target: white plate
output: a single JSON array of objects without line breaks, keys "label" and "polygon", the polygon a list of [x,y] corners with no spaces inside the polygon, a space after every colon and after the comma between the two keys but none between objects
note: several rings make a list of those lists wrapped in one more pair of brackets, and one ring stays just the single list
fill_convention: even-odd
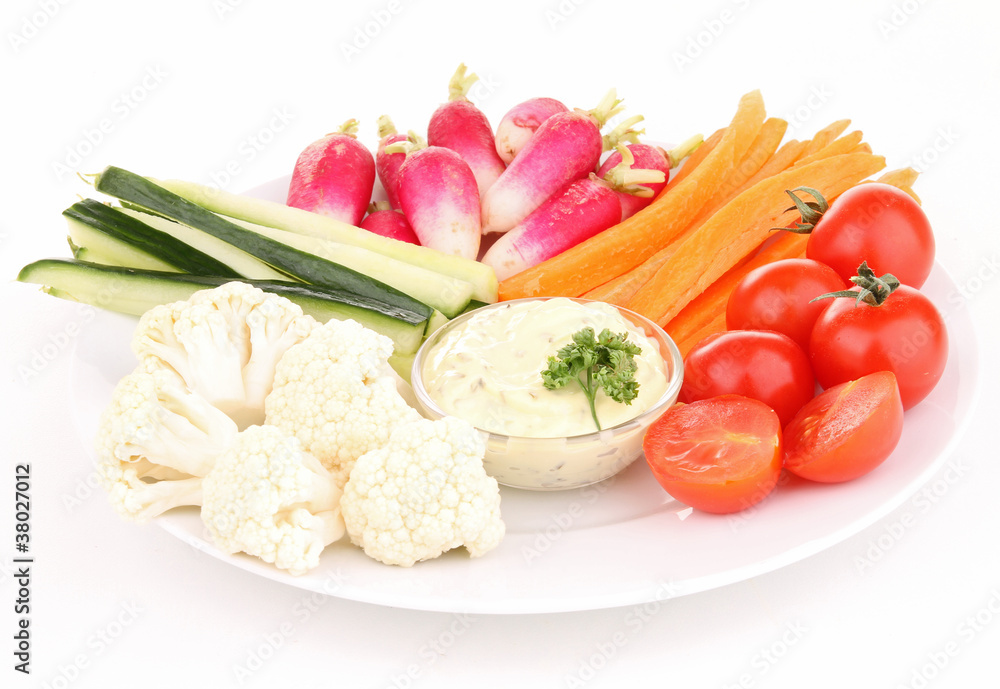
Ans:
[{"label": "white plate", "polygon": [[[376,604],[424,610],[477,613],[538,613],[594,609],[645,603],[723,586],[786,566],[847,539],[894,510],[940,469],[948,460],[971,415],[977,395],[978,345],[969,312],[953,299],[957,286],[938,265],[923,289],[946,314],[951,352],[943,378],[929,397],[906,414],[902,440],[892,456],[873,473],[847,484],[821,485],[790,478],[760,505],[737,515],[715,516],[693,511],[672,500],[659,487],[643,460],[635,463],[619,476],[594,486],[566,492],[534,492],[502,487],[502,510],[508,533],[500,547],[481,558],[470,559],[463,548],[407,569],[378,564],[346,542],[334,544],[322,556],[320,567],[305,576],[293,577],[252,557],[224,555],[214,548],[195,509],[176,510],[156,520],[165,530],[196,548],[253,573],[303,589]],[[135,319],[101,311],[97,317],[100,326],[85,329],[77,339],[72,376],[72,403],[78,432],[89,456],[99,413],[110,398],[113,385],[135,366],[128,346]],[[251,192],[266,198],[281,198],[287,187],[287,177]]]}]

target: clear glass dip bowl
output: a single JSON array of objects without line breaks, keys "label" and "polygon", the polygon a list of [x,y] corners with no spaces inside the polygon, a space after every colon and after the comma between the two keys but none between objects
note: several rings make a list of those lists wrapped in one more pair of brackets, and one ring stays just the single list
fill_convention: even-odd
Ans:
[{"label": "clear glass dip bowl", "polygon": [[[480,429],[486,439],[487,447],[484,462],[487,473],[505,486],[542,491],[573,489],[602,481],[620,472],[641,456],[643,438],[648,427],[676,401],[683,378],[683,360],[676,345],[663,329],[645,317],[623,308],[614,307],[628,321],[655,343],[664,362],[667,384],[665,391],[655,403],[630,420],[606,429],[568,437],[541,438],[506,435]],[[429,394],[424,384],[423,369],[429,352],[453,329],[460,327],[476,314],[524,301],[539,301],[547,298],[529,298],[488,305],[457,317],[431,335],[416,354],[411,375],[411,384],[420,409],[425,416],[434,420],[447,414]],[[571,299],[579,303],[591,303],[586,299]]]}]

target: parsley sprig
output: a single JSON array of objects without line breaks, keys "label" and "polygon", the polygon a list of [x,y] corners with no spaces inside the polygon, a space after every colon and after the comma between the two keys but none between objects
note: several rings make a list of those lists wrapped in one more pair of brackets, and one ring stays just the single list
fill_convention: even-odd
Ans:
[{"label": "parsley sprig", "polygon": [[600,390],[617,402],[629,405],[638,395],[639,384],[634,377],[637,367],[634,356],[641,353],[641,347],[627,340],[627,333],[616,334],[605,328],[598,336],[593,328],[587,327],[573,334],[571,343],[559,349],[556,355],[548,357],[546,369],[541,371],[544,386],[551,390],[562,388],[574,380],[579,384],[587,398],[595,424],[600,431],[601,425],[596,412],[595,399]]}]

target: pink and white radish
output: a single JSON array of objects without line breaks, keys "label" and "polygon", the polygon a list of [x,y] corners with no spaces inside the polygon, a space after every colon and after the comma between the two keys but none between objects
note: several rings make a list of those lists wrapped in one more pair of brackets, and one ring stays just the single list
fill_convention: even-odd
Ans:
[{"label": "pink and white radish", "polygon": [[562,252],[619,222],[621,217],[621,204],[615,190],[592,173],[587,177],[571,182],[528,215],[515,227],[497,239],[480,260],[493,268],[499,280],[505,279]]},{"label": "pink and white radish", "polygon": [[495,136],[495,148],[502,161],[508,165],[523,148],[541,124],[551,116],[561,112],[566,112],[570,109],[557,99],[542,97],[535,97],[516,105],[507,112],[497,125]]},{"label": "pink and white radish", "polygon": [[662,188],[666,186],[670,170],[670,163],[667,152],[660,147],[641,143],[635,143],[627,147],[621,144],[608,157],[598,170],[597,176],[611,183],[615,188],[621,204],[622,212],[621,220],[624,220],[650,204]]},{"label": "pink and white radish", "polygon": [[406,157],[406,151],[386,152],[385,148],[395,143],[409,141],[411,145],[407,150],[426,145],[426,142],[412,131],[407,134],[399,133],[391,119],[386,115],[381,115],[377,121],[379,142],[375,157],[377,175],[392,207],[396,209],[401,208],[398,197],[398,171]]},{"label": "pink and white radish", "polygon": [[482,224],[484,232],[506,232],[517,225],[543,202],[570,182],[583,178],[596,170],[605,145],[600,130],[608,119],[622,110],[613,88],[592,111],[575,110],[553,115],[544,121],[504,172],[482,198]]},{"label": "pink and white radish", "polygon": [[344,123],[340,129],[308,145],[299,155],[293,169],[286,204],[291,206],[334,218],[353,225],[358,225],[363,217],[371,198],[376,176],[375,162],[372,154],[356,137],[358,122],[352,119]]},{"label": "pink and white radish", "polygon": [[[422,245],[447,253],[475,260],[478,255],[481,238],[479,195],[474,174],[468,164],[453,150],[438,146],[428,146],[407,153],[405,163],[400,167],[398,192],[402,210]],[[407,145],[403,142],[391,145],[390,150]]]},{"label": "pink and white radish", "polygon": [[[619,144],[600,167],[597,176],[610,182],[617,190],[622,204],[622,221],[649,205],[666,185],[669,180],[671,170],[675,168],[703,142],[703,137],[699,134],[691,137],[669,151],[654,145],[639,143],[634,143],[626,148]],[[662,171],[662,178],[657,174],[650,171]]]},{"label": "pink and white radish", "polygon": [[492,128],[485,114],[467,98],[468,91],[479,78],[474,74],[467,74],[465,65],[461,63],[449,82],[449,100],[438,107],[431,116],[427,132],[427,143],[431,146],[441,146],[457,152],[470,167],[475,177],[480,196],[492,185],[505,169],[505,164],[497,152]]},{"label": "pink and white radish", "polygon": [[401,210],[394,209],[388,201],[379,201],[369,204],[368,214],[360,223],[361,228],[382,236],[414,244],[421,243]]}]

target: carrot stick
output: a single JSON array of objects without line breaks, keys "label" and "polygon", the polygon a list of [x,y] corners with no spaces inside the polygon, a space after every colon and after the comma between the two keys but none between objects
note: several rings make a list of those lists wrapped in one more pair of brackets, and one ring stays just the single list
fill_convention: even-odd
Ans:
[{"label": "carrot stick", "polygon": [[850,119],[841,119],[833,122],[818,131],[808,145],[804,155],[810,155],[820,150],[828,145],[843,133],[850,124]]},{"label": "carrot stick", "polygon": [[766,161],[773,157],[787,126],[787,122],[777,118],[770,118],[764,122],[760,131],[741,161],[719,185],[718,189],[689,227],[642,263],[626,273],[603,284],[581,296],[623,306],[656,272],[662,264],[668,260],[683,240],[700,225],[735,196],[735,190],[739,188],[764,165]]},{"label": "carrot stick", "polygon": [[794,165],[799,166],[804,165],[825,158],[850,152],[861,143],[863,133],[856,129],[855,131],[836,139],[824,147],[814,153],[805,156],[796,161]]},{"label": "carrot stick", "polygon": [[[703,141],[701,145],[691,153],[674,175],[670,177],[669,184],[674,185],[678,184],[696,169],[699,165],[717,145],[725,132],[725,127],[717,130],[711,135]],[[666,186],[661,192],[666,193]]]},{"label": "carrot stick", "polygon": [[734,197],[752,186],[758,182],[781,172],[792,166],[803,154],[809,142],[807,141],[790,140],[781,146],[774,154],[760,169],[732,193]]},{"label": "carrot stick", "polygon": [[804,256],[808,235],[782,231],[779,236],[768,242],[750,259],[730,269],[689,303],[664,327],[685,356],[688,350],[705,336],[726,330],[725,310],[730,295],[740,281],[751,271],[763,265],[779,260]]},{"label": "carrot stick", "polygon": [[673,186],[669,184],[653,203],[624,221],[558,255],[501,282],[500,300],[532,296],[574,296],[588,291],[634,268],[687,227],[714,193],[716,181],[724,178],[741,159],[759,131],[765,118],[763,99],[758,90],[742,96],[735,115],[716,146],[687,176]]},{"label": "carrot stick", "polygon": [[800,186],[818,187],[826,195],[833,197],[884,167],[884,158],[867,154],[844,154],[785,171],[759,183],[733,200],[690,235],[671,257],[628,303],[626,307],[664,325],[695,297],[762,242],[784,213],[788,203],[784,190]]}]

